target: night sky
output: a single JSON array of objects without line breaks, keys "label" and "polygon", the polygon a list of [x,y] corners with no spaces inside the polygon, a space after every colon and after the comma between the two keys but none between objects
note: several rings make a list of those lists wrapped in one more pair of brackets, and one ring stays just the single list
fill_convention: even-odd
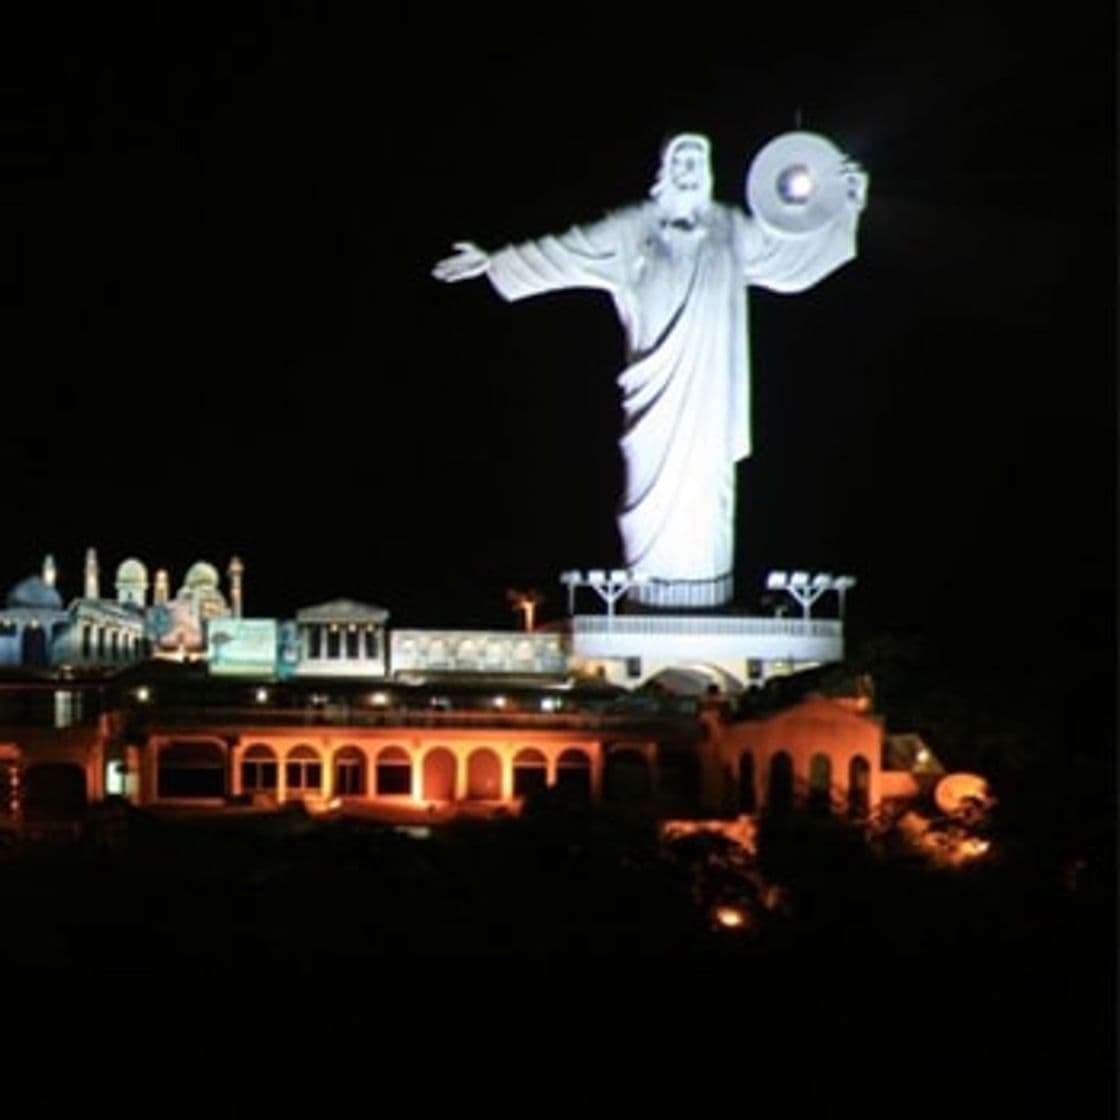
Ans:
[{"label": "night sky", "polygon": [[128,554],[171,570],[173,590],[193,559],[245,559],[247,613],[277,615],[338,595],[385,605],[398,625],[517,625],[503,595],[510,586],[544,591],[543,619],[563,613],[562,568],[616,565],[622,335],[606,295],[576,291],[507,306],[484,281],[444,287],[429,277],[431,264],[464,237],[488,247],[565,228],[647,194],[664,138],[686,128],[712,137],[717,198],[738,202],[753,153],[796,121],[833,139],[870,173],[858,260],[800,296],[751,293],[755,456],[739,467],[738,607],[755,610],[765,570],[796,567],[857,574],[850,615],[857,631],[932,627],[994,650],[1030,639],[1040,658],[1063,664],[1111,645],[1115,556],[1115,45],[1108,4],[1069,27],[1017,6],[1013,18],[926,4],[929,14],[877,21],[848,12],[812,29],[807,11],[756,11],[725,26],[715,10],[690,10],[682,27],[650,14],[631,40],[591,24],[508,23],[498,29],[413,18],[396,24],[278,3],[262,13],[162,22],[95,16],[28,29],[15,45],[3,149],[4,530],[0,578],[7,587],[54,552],[64,594],[78,594],[83,549],[97,546],[106,576]]}]

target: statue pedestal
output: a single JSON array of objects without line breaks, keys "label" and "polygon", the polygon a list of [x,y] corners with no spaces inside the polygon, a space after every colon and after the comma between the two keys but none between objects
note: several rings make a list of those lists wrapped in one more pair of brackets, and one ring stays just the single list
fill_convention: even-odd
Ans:
[{"label": "statue pedestal", "polygon": [[630,588],[627,594],[629,600],[644,607],[667,609],[706,609],[719,607],[729,602],[733,595],[733,576],[729,573],[723,576],[708,580],[673,581],[653,579]]},{"label": "statue pedestal", "polygon": [[729,692],[763,684],[767,679],[842,660],[844,655],[843,622],[838,619],[813,619],[727,615],[594,614],[572,616],[568,621],[570,665],[580,671],[596,673],[617,684],[634,689],[667,669],[690,671]]}]

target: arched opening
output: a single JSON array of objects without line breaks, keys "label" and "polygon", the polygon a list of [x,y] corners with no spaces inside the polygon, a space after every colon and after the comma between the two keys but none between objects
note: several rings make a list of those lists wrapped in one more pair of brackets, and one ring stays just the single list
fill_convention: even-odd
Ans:
[{"label": "arched opening", "polygon": [[714,694],[734,696],[743,692],[743,683],[725,668],[715,664],[695,662],[678,664],[663,668],[655,673],[642,685],[642,689],[688,697],[701,697]]},{"label": "arched opening", "polygon": [[223,746],[211,740],[176,740],[166,745],[158,752],[157,795],[161,798],[195,798],[204,799],[223,798],[226,794],[226,752]]},{"label": "arched opening", "polygon": [[24,627],[21,640],[21,663],[26,666],[39,667],[46,667],[49,663],[46,632],[42,626],[35,623]]},{"label": "arched opening", "polygon": [[377,796],[398,796],[411,794],[412,767],[410,758],[406,750],[399,746],[389,746],[382,749],[377,756],[375,770],[376,790]]},{"label": "arched opening", "polygon": [[661,809],[670,813],[684,813],[695,810],[699,803],[699,766],[695,753],[686,749],[674,749],[659,747],[657,754],[657,800]]},{"label": "arched opening", "polygon": [[[78,765],[62,763],[43,763],[30,766],[22,776],[22,807],[27,818],[34,820],[72,820],[80,818],[85,812],[87,801],[86,777],[83,771]],[[6,807],[8,790],[4,788],[2,807]]]},{"label": "arched opening", "polygon": [[755,783],[755,768],[753,755],[748,751],[740,755],[740,761],[738,779],[738,801],[740,811],[744,813],[754,813],[757,809],[757,797]]},{"label": "arched opening", "polygon": [[647,804],[651,796],[652,786],[649,763],[642,750],[631,748],[616,748],[607,754],[604,769],[604,796],[607,801],[617,805],[636,806]]},{"label": "arched opening", "polygon": [[513,793],[515,797],[527,797],[547,788],[547,761],[545,755],[539,750],[532,748],[525,748],[517,753],[513,760]]},{"label": "arched opening", "polygon": [[564,798],[576,801],[590,801],[592,789],[591,778],[591,760],[585,752],[576,748],[567,748],[557,757],[555,787]]},{"label": "arched opening", "polygon": [[816,753],[810,758],[809,775],[808,807],[812,814],[826,817],[830,813],[831,785],[832,770],[830,757],[822,753]]},{"label": "arched opening", "polygon": [[334,792],[338,797],[358,797],[366,795],[366,758],[364,752],[355,745],[346,745],[336,752],[334,758]]},{"label": "arched opening", "polygon": [[257,743],[249,746],[242,755],[241,768],[241,783],[243,792],[247,794],[275,794],[278,783],[278,765],[276,753],[267,744]]},{"label": "arched opening", "polygon": [[448,748],[438,747],[429,751],[424,757],[422,775],[423,799],[430,801],[449,802],[455,800],[455,787],[457,767],[456,757]]},{"label": "arched opening", "polygon": [[472,752],[467,760],[467,799],[472,800],[498,800],[501,796],[501,769],[499,757],[492,749],[483,747]]},{"label": "arched opening", "polygon": [[300,744],[288,752],[285,761],[285,781],[288,796],[297,798],[306,795],[314,795],[320,793],[322,786],[322,766],[319,754],[315,748],[306,744]]},{"label": "arched opening", "polygon": [[867,759],[860,755],[852,756],[849,766],[848,797],[848,811],[851,818],[858,820],[868,818],[870,811],[870,791],[871,767]]},{"label": "arched opening", "polygon": [[777,815],[789,813],[793,806],[793,767],[790,755],[781,750],[771,758],[767,800],[767,811]]}]

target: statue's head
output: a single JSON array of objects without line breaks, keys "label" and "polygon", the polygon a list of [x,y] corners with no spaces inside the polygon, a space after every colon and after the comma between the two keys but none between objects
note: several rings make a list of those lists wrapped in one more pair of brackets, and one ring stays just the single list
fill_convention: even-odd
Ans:
[{"label": "statue's head", "polygon": [[673,217],[691,216],[710,202],[712,193],[712,177],[710,159],[710,142],[706,136],[693,133],[682,133],[671,138],[663,149],[659,173],[650,193],[663,209]]}]

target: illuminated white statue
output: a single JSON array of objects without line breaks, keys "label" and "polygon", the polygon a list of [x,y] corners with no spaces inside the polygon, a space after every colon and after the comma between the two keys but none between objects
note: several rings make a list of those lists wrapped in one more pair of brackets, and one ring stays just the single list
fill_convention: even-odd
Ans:
[{"label": "illuminated white statue", "polygon": [[649,604],[668,607],[715,607],[732,597],[735,463],[750,454],[749,359],[745,287],[753,283],[781,293],[804,290],[855,256],[855,228],[866,197],[867,177],[823,140],[800,134],[837,155],[825,195],[835,200],[823,216],[798,208],[813,192],[814,161],[786,163],[776,190],[795,217],[784,229],[755,210],[755,218],[735,207],[713,201],[709,141],[699,134],[679,134],[667,144],[649,200],[609,213],[600,221],[488,253],[468,241],[455,243],[456,253],[436,264],[432,275],[449,282],[485,275],[507,301],[567,288],[594,288],[610,293],[627,338],[628,364],[618,378],[623,392],[625,488],[619,523],[627,566],[650,577],[631,594]]}]

